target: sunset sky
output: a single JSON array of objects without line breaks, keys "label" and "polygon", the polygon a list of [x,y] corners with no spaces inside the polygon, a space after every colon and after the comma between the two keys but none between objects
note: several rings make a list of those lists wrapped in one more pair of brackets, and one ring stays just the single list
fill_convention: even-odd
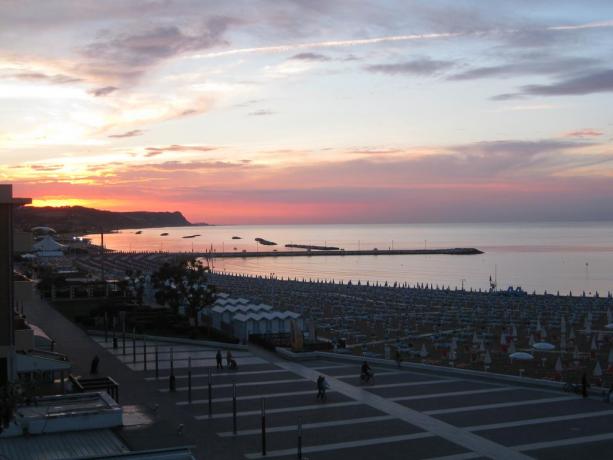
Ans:
[{"label": "sunset sky", "polygon": [[16,194],[32,197],[35,205],[78,204],[112,210],[181,210],[192,222],[227,223],[271,223],[601,220],[613,218],[613,4],[610,0],[563,1],[378,0],[84,1],[0,0],[0,182],[15,183]]}]

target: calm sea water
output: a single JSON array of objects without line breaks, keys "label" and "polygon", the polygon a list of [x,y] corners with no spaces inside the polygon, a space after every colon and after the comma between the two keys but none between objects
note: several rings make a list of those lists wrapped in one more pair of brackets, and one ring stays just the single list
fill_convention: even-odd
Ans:
[{"label": "calm sea water", "polygon": [[[476,247],[486,252],[482,255],[472,256],[417,255],[395,256],[294,257],[237,259],[215,259],[215,270],[240,273],[326,279],[426,283],[472,288],[488,288],[490,276],[497,274],[498,287],[519,286],[528,291],[588,293],[613,291],[613,222],[596,223],[474,224],[323,225],[217,226],[145,229],[138,235],[135,230],[125,230],[118,233],[105,235],[106,248],[122,250],[204,251],[212,247],[218,251],[258,250],[258,244],[253,240],[259,237],[279,243],[274,247],[259,246],[259,250],[286,250],[283,246],[289,243],[335,246],[346,249],[429,248]],[[201,235],[190,240],[181,237],[195,234]],[[92,241],[99,243],[99,236],[92,235]]]}]

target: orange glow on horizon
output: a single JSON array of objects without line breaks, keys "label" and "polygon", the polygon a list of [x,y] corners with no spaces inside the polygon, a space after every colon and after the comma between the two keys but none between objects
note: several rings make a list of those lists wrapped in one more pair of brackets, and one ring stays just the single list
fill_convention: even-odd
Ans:
[{"label": "orange glow on horizon", "polygon": [[76,198],[65,196],[46,196],[39,198],[34,198],[32,201],[32,207],[44,207],[48,206],[53,207],[80,206],[92,208],[103,209],[109,207],[116,207],[121,204],[119,201],[111,199],[98,199]]}]

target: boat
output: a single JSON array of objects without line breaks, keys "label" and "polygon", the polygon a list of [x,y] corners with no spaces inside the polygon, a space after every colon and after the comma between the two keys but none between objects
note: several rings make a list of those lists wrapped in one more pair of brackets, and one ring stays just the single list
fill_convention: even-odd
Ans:
[{"label": "boat", "polygon": [[196,235],[188,235],[181,237],[185,239],[198,237],[202,235],[199,234],[194,234]]},{"label": "boat", "polygon": [[166,232],[165,233],[161,233],[160,236],[167,236],[170,234]]},{"label": "boat", "polygon": [[139,230],[134,233],[138,235],[141,234],[143,233],[141,232],[143,231]]},{"label": "boat", "polygon": [[234,240],[236,240],[243,239],[241,237],[237,236],[232,236],[233,241]]}]

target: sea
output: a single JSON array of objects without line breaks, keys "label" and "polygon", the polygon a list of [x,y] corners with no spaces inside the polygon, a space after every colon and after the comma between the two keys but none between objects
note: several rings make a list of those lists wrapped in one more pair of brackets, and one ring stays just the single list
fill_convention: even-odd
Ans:
[{"label": "sea", "polygon": [[[519,287],[528,292],[582,295],[604,295],[613,290],[613,222],[582,222],[576,223],[393,224],[333,225],[231,225],[132,229],[104,235],[105,248],[124,251],[173,251],[200,252],[212,249],[218,252],[265,251],[288,251],[284,244],[333,246],[348,250],[363,249],[407,249],[473,247],[485,252],[480,255],[401,255],[235,258],[216,258],[211,262],[215,271],[242,274],[311,279],[391,283],[420,283],[469,289],[488,289],[492,279],[501,290]],[[263,246],[256,242],[256,237],[275,242],[278,246]],[[100,235],[88,235],[94,244],[100,244]]]}]

